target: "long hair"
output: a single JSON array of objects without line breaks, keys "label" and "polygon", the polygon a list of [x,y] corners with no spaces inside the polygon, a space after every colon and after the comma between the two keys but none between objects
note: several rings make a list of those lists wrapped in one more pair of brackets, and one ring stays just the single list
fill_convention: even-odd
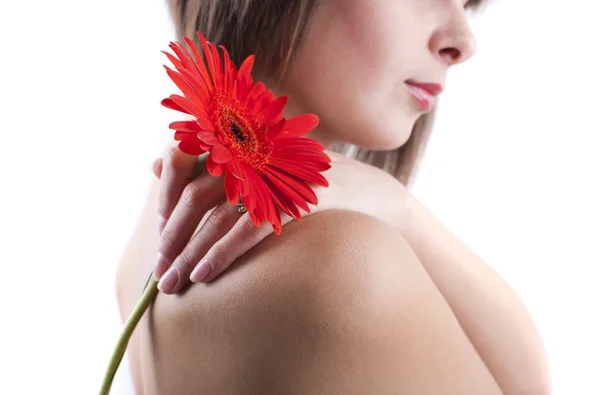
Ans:
[{"label": "long hair", "polygon": [[[230,53],[232,61],[239,67],[242,61],[251,54],[255,54],[255,65],[263,75],[283,75],[300,45],[312,15],[318,4],[317,0],[168,0],[171,14],[178,37],[186,36],[198,40],[194,32],[199,31],[209,40],[216,44],[224,45]],[[332,149],[345,155],[380,168],[396,177],[399,181],[406,185],[411,181],[417,164],[425,148],[433,126],[434,111],[419,117],[407,142],[397,149],[388,151],[374,151],[347,144],[336,144]],[[478,7],[484,0],[470,0],[467,7]]]}]

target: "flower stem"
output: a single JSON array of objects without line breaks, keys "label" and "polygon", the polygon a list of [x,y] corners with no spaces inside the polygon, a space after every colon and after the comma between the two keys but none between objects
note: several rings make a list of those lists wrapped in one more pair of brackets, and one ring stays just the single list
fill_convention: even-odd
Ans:
[{"label": "flower stem", "polygon": [[130,315],[125,324],[111,358],[101,386],[100,395],[108,395],[117,370],[124,355],[130,338],[134,330],[144,313],[156,297],[158,290],[157,286],[158,282],[151,276],[137,304]]}]

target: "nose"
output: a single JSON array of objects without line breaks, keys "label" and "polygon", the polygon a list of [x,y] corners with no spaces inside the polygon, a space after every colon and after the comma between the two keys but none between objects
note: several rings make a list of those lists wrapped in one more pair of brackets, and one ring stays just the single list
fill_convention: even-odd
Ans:
[{"label": "nose", "polygon": [[432,34],[430,41],[430,50],[434,55],[450,66],[462,63],[471,58],[476,53],[476,40],[468,24],[464,9],[452,16]]}]

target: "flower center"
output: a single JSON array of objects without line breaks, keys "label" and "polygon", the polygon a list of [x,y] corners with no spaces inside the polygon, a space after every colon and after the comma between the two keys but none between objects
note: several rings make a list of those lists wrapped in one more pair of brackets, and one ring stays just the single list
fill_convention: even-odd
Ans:
[{"label": "flower center", "polygon": [[237,139],[239,142],[243,143],[245,140],[243,133],[236,123],[232,122],[231,123],[231,131]]},{"label": "flower center", "polygon": [[256,122],[256,115],[248,109],[241,106],[238,100],[223,92],[216,92],[213,101],[213,114],[216,126],[217,135],[220,142],[227,147],[238,160],[258,170],[269,161],[273,147],[273,143],[267,138],[267,125]]}]

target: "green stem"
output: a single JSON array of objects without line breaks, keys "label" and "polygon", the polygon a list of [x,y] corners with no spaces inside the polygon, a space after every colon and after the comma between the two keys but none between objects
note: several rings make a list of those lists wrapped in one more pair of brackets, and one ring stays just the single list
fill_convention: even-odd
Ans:
[{"label": "green stem", "polygon": [[[151,273],[143,293],[124,326],[110,361],[102,383],[100,395],[108,395],[117,370],[124,355],[130,338],[134,330],[144,313],[156,297],[158,293],[157,282]],[[200,155],[194,165],[190,180],[195,178],[202,174],[206,168],[206,159],[209,153],[205,153]]]},{"label": "green stem", "polygon": [[108,395],[117,370],[124,355],[130,338],[134,330],[144,313],[153,301],[158,293],[157,281],[152,277],[148,282],[137,304],[127,320],[122,331],[108,366],[101,386],[100,395]]}]

